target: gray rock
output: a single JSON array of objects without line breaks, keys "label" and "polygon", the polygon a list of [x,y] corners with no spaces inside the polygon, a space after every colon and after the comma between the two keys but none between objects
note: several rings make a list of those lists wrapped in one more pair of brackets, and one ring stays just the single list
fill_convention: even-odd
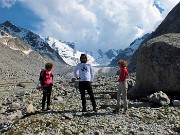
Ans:
[{"label": "gray rock", "polygon": [[153,39],[149,41],[140,48],[138,52],[137,58],[137,62],[136,83],[136,89],[139,91],[137,92],[146,95],[149,93],[157,92],[158,91],[162,91],[168,93],[180,93],[180,41],[180,34],[167,34]]},{"label": "gray rock", "polygon": [[[180,73],[180,52],[179,48],[180,44],[179,38],[180,28],[180,1],[169,13],[163,21],[157,28],[146,40],[142,42],[139,48],[134,54],[132,58],[130,63],[131,67],[137,74],[137,81],[136,90],[132,90],[129,97],[134,98],[145,96],[149,93],[150,94],[151,94],[160,90],[166,92],[168,92],[176,94],[180,89],[179,90],[180,84],[177,82],[180,82],[180,77],[178,77]],[[151,90],[155,90],[156,91],[151,91]]]},{"label": "gray rock", "polygon": [[74,84],[74,86],[77,90],[79,87],[79,81],[75,81]]},{"label": "gray rock", "polygon": [[180,106],[180,101],[178,100],[173,100],[172,102],[174,106]]},{"label": "gray rock", "polygon": [[34,113],[35,111],[33,104],[28,104],[30,105],[27,105],[26,109],[26,113],[29,114],[30,113]]},{"label": "gray rock", "polygon": [[162,106],[165,105],[169,105],[170,104],[170,100],[166,94],[161,91],[160,91],[158,92],[157,92],[153,94],[152,94],[149,96],[148,97],[149,102],[152,102]]},{"label": "gray rock", "polygon": [[18,83],[17,86],[25,88],[27,86],[23,83]]},{"label": "gray rock", "polygon": [[63,98],[60,96],[56,97],[54,97],[54,100],[58,100],[59,103],[63,103]]},{"label": "gray rock", "polygon": [[65,135],[72,135],[72,131],[68,129],[67,129],[64,131]]},{"label": "gray rock", "polygon": [[72,82],[74,83],[76,80],[76,78],[72,78],[71,81]]},{"label": "gray rock", "polygon": [[73,119],[73,115],[69,113],[65,113],[64,116],[65,118],[69,119]]},{"label": "gray rock", "polygon": [[104,97],[104,99],[111,99],[111,96],[109,94],[105,94]]},{"label": "gray rock", "polygon": [[17,103],[13,102],[10,107],[12,108],[10,109],[14,109],[17,110],[21,108],[19,107],[21,107],[19,103]]}]

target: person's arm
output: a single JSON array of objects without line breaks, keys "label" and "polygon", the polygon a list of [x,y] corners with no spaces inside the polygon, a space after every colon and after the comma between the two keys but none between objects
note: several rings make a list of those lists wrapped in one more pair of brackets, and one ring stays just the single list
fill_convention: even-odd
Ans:
[{"label": "person's arm", "polygon": [[74,69],[74,76],[77,80],[78,78],[77,74],[78,66],[78,65],[76,65],[76,67]]},{"label": "person's arm", "polygon": [[122,72],[120,68],[119,73],[118,80],[116,81],[120,82],[121,80],[121,72]]},{"label": "person's arm", "polygon": [[90,65],[90,72],[91,78],[91,82],[93,82],[94,78],[93,70],[91,64]]},{"label": "person's arm", "polygon": [[52,80],[52,85],[54,82],[54,76],[53,72],[51,76]]},{"label": "person's arm", "polygon": [[126,79],[127,79],[129,75],[128,70],[126,70]]},{"label": "person's arm", "polygon": [[47,71],[43,70],[40,72],[40,78],[39,79],[41,87],[43,87],[45,79],[44,80],[46,72]]}]

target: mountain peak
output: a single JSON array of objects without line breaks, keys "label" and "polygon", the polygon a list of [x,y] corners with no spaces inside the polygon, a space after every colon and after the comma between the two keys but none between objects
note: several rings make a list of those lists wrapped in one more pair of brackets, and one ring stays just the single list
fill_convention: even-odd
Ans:
[{"label": "mountain peak", "polygon": [[[13,24],[9,21],[5,21],[4,23],[0,24],[0,27],[7,27],[5,28],[9,27],[12,31],[17,32],[21,32],[21,29]],[[7,30],[6,29],[6,31],[7,31]]]},{"label": "mountain peak", "polygon": [[180,31],[180,24],[179,26],[180,22],[180,1],[168,14],[164,20],[162,22],[151,35],[151,39],[158,36],[169,33],[179,33]]},{"label": "mountain peak", "polygon": [[13,25],[10,21],[6,21],[3,23],[2,24],[6,26]]}]

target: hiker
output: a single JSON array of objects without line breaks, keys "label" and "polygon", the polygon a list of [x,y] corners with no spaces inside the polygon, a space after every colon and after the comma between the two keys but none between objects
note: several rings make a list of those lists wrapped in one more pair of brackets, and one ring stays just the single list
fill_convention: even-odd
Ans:
[{"label": "hiker", "polygon": [[41,85],[41,87],[43,91],[42,104],[42,111],[46,111],[45,110],[45,104],[47,98],[47,108],[46,110],[50,110],[50,101],[52,89],[53,83],[53,79],[54,77],[52,72],[53,64],[51,63],[46,63],[45,65],[45,69],[41,69],[43,70],[41,71],[39,80]]},{"label": "hiker", "polygon": [[117,103],[115,111],[114,109],[113,112],[118,113],[120,108],[121,108],[121,99],[123,100],[123,104],[124,112],[126,112],[128,108],[127,93],[128,83],[127,85],[127,80],[126,80],[128,76],[127,63],[127,62],[123,60],[119,60],[118,63],[118,64],[120,68],[120,72],[118,80],[119,84],[118,84],[117,99]]},{"label": "hiker", "polygon": [[[86,100],[85,95],[85,91],[86,89],[90,97],[91,103],[92,101],[93,111],[97,112],[95,99],[94,96],[91,84],[94,78],[94,77],[91,64],[87,64],[87,58],[86,54],[81,54],[80,59],[80,63],[77,64],[74,70],[74,75],[77,80],[79,80],[79,88],[81,96],[82,104],[82,112],[87,112],[86,107]],[[77,71],[79,71],[79,73],[77,76]]]}]

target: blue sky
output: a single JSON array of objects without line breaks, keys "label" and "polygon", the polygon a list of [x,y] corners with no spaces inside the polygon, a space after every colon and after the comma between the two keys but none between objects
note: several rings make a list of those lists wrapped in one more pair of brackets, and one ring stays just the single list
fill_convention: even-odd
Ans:
[{"label": "blue sky", "polygon": [[132,41],[137,38],[142,36],[147,33],[154,31],[158,25],[159,25],[169,12],[180,0],[103,0],[99,1],[95,0],[0,0],[0,23],[1,23],[7,20],[18,26],[25,28],[43,36],[49,36],[53,37],[57,39],[75,43],[77,49],[82,51],[87,50],[94,50],[101,49],[105,51],[109,49],[123,49],[129,46]]},{"label": "blue sky", "polygon": [[7,21],[7,20],[10,21],[16,25],[17,25],[24,28],[31,30],[36,31],[37,27],[34,25],[42,21],[41,18],[40,18],[34,14],[31,10],[23,6],[21,3],[18,2],[13,5],[13,6],[9,8],[5,7],[0,7],[0,23]]}]

